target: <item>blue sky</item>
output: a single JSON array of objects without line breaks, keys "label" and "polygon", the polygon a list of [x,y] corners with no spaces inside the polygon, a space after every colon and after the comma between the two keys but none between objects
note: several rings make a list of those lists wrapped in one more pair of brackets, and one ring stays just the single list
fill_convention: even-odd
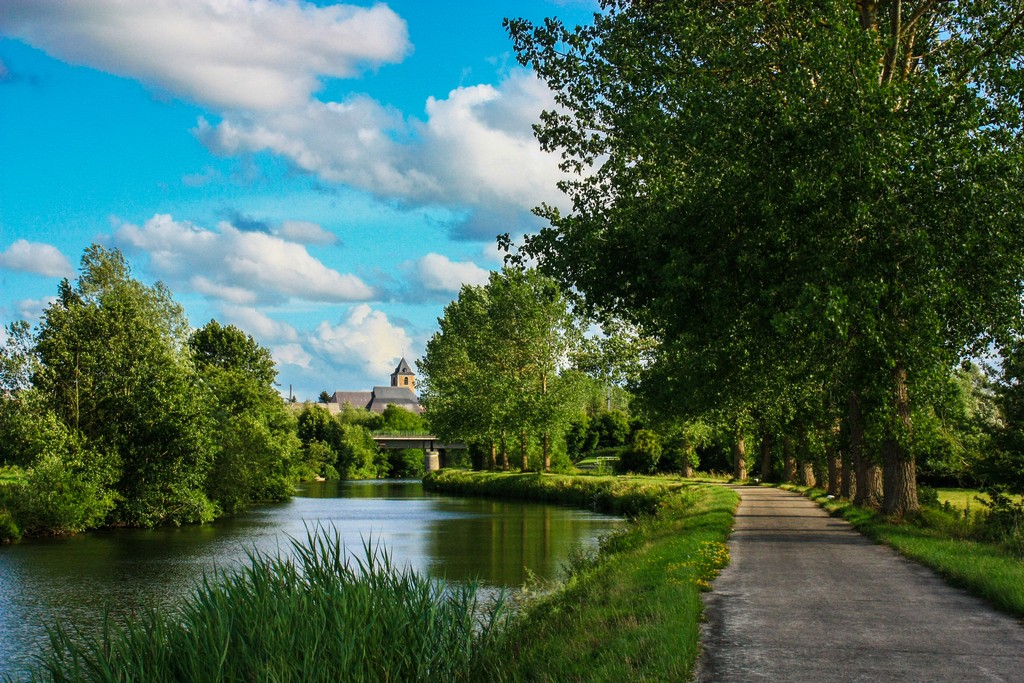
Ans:
[{"label": "blue sky", "polygon": [[517,66],[501,22],[507,15],[587,24],[597,7],[596,0],[340,3],[273,0],[0,0],[0,324],[24,318],[35,324],[63,277],[74,277],[84,247],[94,242],[122,249],[140,281],[167,283],[196,327],[212,318],[241,327],[274,352],[284,393],[291,386],[300,399],[315,398],[320,390],[361,389],[384,382],[403,352],[413,362],[436,329],[436,319],[463,283],[481,283],[501,262],[493,238],[501,231],[519,235],[538,226],[528,210],[542,202],[561,204],[556,161],[540,151],[529,128],[552,97],[530,73]]}]

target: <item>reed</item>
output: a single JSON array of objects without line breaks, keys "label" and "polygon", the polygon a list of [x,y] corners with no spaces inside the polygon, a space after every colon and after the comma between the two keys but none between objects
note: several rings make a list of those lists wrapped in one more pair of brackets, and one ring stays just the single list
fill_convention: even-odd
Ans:
[{"label": "reed", "polygon": [[292,554],[249,553],[248,563],[232,571],[220,571],[204,579],[191,598],[176,612],[153,610],[120,624],[107,619],[100,634],[90,636],[58,627],[51,631],[51,649],[42,656],[31,680],[62,681],[200,681],[204,680],[315,681],[475,681],[474,666],[507,617],[502,598],[484,601],[474,585],[447,585],[430,580],[409,569],[395,568],[387,552],[366,542],[361,556],[350,555],[335,532],[318,527],[308,530],[305,541],[292,541]]}]

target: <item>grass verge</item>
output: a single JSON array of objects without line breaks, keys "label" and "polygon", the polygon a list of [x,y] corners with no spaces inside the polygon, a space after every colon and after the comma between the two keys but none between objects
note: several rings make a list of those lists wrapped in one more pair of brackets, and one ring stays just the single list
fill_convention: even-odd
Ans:
[{"label": "grass verge", "polygon": [[691,676],[697,656],[702,603],[700,595],[729,560],[725,545],[739,496],[725,487],[688,484],[664,478],[612,478],[472,473],[446,471],[428,478],[428,488],[463,493],[475,487],[479,494],[508,495],[518,490],[530,497],[556,501],[613,501],[619,497],[630,502],[623,509],[644,508],[629,525],[605,538],[596,554],[575,557],[567,568],[567,580],[554,592],[532,601],[508,625],[484,655],[482,675],[492,681],[579,681],[686,680]]},{"label": "grass verge", "polygon": [[889,520],[878,512],[860,507],[841,499],[829,499],[823,490],[789,485],[781,487],[803,493],[817,502],[831,514],[848,520],[857,529],[872,539],[890,546],[903,555],[933,569],[948,581],[988,601],[996,608],[1018,617],[1024,617],[1024,561],[1016,554],[999,543],[981,541],[963,537],[963,527],[941,507],[925,506],[915,518],[899,523]]}]

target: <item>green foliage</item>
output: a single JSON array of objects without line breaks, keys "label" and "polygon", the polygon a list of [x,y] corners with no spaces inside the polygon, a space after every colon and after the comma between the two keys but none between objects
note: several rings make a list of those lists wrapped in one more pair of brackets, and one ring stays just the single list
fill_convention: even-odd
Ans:
[{"label": "green foliage", "polygon": [[632,444],[624,449],[617,466],[618,471],[642,474],[650,474],[656,471],[662,454],[662,445],[657,434],[649,430],[641,429],[635,435]]},{"label": "green foliage", "polygon": [[657,479],[641,480],[613,477],[587,477],[533,473],[521,474],[470,472],[446,469],[427,474],[423,479],[426,489],[460,495],[484,495],[489,497],[534,500],[564,504],[630,517],[654,514],[669,494],[679,491],[684,486],[678,482]]},{"label": "green foliage", "polygon": [[996,403],[1001,411],[1002,423],[993,429],[992,449],[977,467],[980,480],[989,485],[1004,485],[1011,491],[1024,494],[1024,337],[1015,334],[1000,347],[1001,363],[1000,371],[995,384]]},{"label": "green foliage", "polygon": [[989,381],[978,366],[972,363],[966,363],[948,374],[937,379],[930,388],[931,399],[928,404],[917,409],[913,415],[915,433],[913,447],[922,480],[932,483],[954,483],[962,485],[975,482],[986,470],[986,461],[992,457],[992,439],[1002,426],[995,395]]},{"label": "green foliage", "polygon": [[622,411],[608,411],[597,414],[591,421],[591,429],[596,437],[597,448],[607,448],[623,446],[628,442],[630,434],[630,424],[629,417]]},{"label": "green foliage", "polygon": [[67,533],[102,525],[147,526],[209,521],[222,512],[239,510],[252,501],[281,499],[290,495],[293,463],[298,446],[293,419],[273,387],[275,371],[270,353],[242,331],[213,321],[191,334],[182,309],[162,284],[147,286],[134,279],[122,253],[94,245],[83,253],[80,276],[74,286],[66,280],[60,284],[56,300],[48,306],[34,336],[25,324],[11,325],[2,355],[2,379],[11,396],[0,399],[0,464],[17,465],[25,474],[24,481],[4,488],[4,506],[22,533]]},{"label": "green foliage", "polygon": [[260,386],[271,385],[275,382],[277,371],[270,351],[256,343],[252,337],[233,325],[223,327],[216,320],[212,320],[203,327],[192,333],[188,342],[194,362],[201,370],[208,367],[214,367],[233,372]]},{"label": "green foliage", "polygon": [[427,425],[425,420],[421,415],[392,404],[389,404],[385,409],[382,415],[383,423],[380,429],[388,431],[403,432],[422,432],[427,431]]},{"label": "green foliage", "polygon": [[491,603],[481,600],[474,586],[447,586],[411,571],[393,566],[387,553],[366,542],[362,556],[351,556],[336,533],[316,527],[303,542],[293,541],[290,554],[251,554],[247,566],[208,577],[180,610],[151,610],[119,626],[106,619],[101,635],[81,639],[64,627],[54,630],[52,648],[43,658],[32,680],[75,681],[137,680],[154,682],[215,680],[334,681],[476,681],[478,662],[508,618],[502,600]]},{"label": "green foliage", "polygon": [[384,425],[384,420],[383,415],[363,408],[356,408],[346,403],[340,412],[337,416],[337,420],[342,424],[348,424],[359,425],[371,431],[376,431],[382,429]]},{"label": "green foliage", "polygon": [[115,523],[140,526],[210,520],[214,510],[203,489],[213,454],[203,396],[184,348],[188,326],[182,310],[163,285],[146,286],[131,278],[129,268],[120,252],[93,245],[83,254],[81,274],[74,289],[64,280],[55,301],[44,312],[36,345],[41,365],[32,382],[52,410],[68,428],[117,455],[121,469],[115,486],[119,501],[111,517]]},{"label": "green foliage", "polygon": [[188,343],[201,381],[207,392],[206,400],[216,424],[212,434],[213,458],[207,478],[206,491],[210,499],[224,512],[238,512],[254,502],[286,499],[291,494],[293,472],[299,449],[296,422],[273,386],[276,371],[271,354],[250,336],[233,326],[222,327],[214,320],[191,334]]},{"label": "green foliage", "polygon": [[387,476],[388,472],[387,456],[382,453],[373,440],[371,430],[356,424],[343,424],[341,429],[336,468],[342,479],[370,479]]},{"label": "green foliage", "polygon": [[388,468],[387,477],[401,479],[418,479],[423,477],[425,469],[424,462],[424,451],[417,449],[392,449],[385,452],[387,458]]},{"label": "green foliage", "polygon": [[433,431],[445,441],[487,442],[500,440],[502,434],[517,434],[524,431],[541,436],[544,469],[551,467],[552,443],[567,427],[580,400],[581,381],[577,373],[559,371],[559,367],[578,338],[577,322],[570,313],[564,295],[552,281],[533,271],[505,270],[492,274],[486,286],[464,286],[457,300],[449,304],[439,322],[441,330],[428,341],[426,353],[420,362],[422,398]]},{"label": "green foliage", "polygon": [[1021,8],[1008,2],[923,3],[912,14],[893,4],[892,20],[874,4],[832,0],[816,3],[624,2],[606,0],[591,26],[567,27],[557,20],[506,22],[521,64],[531,66],[555,94],[557,107],[543,114],[536,133],[543,148],[561,157],[570,210],[544,205],[536,211],[551,225],[526,239],[521,253],[605,318],[619,319],[660,343],[644,370],[640,391],[658,397],[650,403],[692,418],[717,410],[729,416],[788,407],[793,386],[808,386],[827,423],[851,393],[866,404],[880,440],[872,446],[886,458],[888,511],[902,515],[917,507],[912,488],[894,480],[913,478],[912,407],[921,414],[928,402],[926,387],[966,350],[978,350],[1020,321],[1020,282],[1024,281],[1024,196],[1016,190],[1024,183],[1024,82]]},{"label": "green foliage", "polygon": [[0,544],[21,540],[22,533],[20,528],[9,511],[0,507]]},{"label": "green foliage", "polygon": [[5,328],[6,338],[4,343],[0,350],[0,393],[7,391],[13,394],[28,389],[31,385],[32,376],[38,369],[38,357],[35,351],[35,342],[28,323],[24,321],[16,321],[11,323]]},{"label": "green foliage", "polygon": [[116,454],[90,447],[82,436],[70,430],[51,412],[44,412],[28,392],[22,392],[22,400],[4,402],[0,407],[0,439],[10,456],[5,459],[21,474],[5,484],[0,484],[0,509],[6,509],[17,529],[26,534],[55,534],[72,533],[103,524],[114,507],[117,497],[114,487],[119,471],[119,465]]},{"label": "green foliage", "polygon": [[1024,503],[1007,495],[1005,486],[994,486],[983,490],[988,498],[978,498],[985,509],[983,520],[985,535],[985,540],[992,540],[1003,544],[1024,561]]}]

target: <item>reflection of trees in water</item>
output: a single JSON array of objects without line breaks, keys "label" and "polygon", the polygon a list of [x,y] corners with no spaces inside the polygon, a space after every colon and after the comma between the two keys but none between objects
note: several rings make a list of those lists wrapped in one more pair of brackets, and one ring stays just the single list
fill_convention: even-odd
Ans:
[{"label": "reflection of trees in water", "polygon": [[565,562],[572,547],[582,541],[592,541],[598,535],[612,528],[616,520],[588,515],[571,510],[543,505],[474,500],[476,515],[466,517],[466,506],[454,505],[449,508],[460,516],[431,522],[427,531],[427,553],[432,559],[430,570],[433,575],[451,580],[464,581],[481,578],[494,585],[516,587],[523,585],[530,572],[544,578],[556,578],[561,564]]}]

